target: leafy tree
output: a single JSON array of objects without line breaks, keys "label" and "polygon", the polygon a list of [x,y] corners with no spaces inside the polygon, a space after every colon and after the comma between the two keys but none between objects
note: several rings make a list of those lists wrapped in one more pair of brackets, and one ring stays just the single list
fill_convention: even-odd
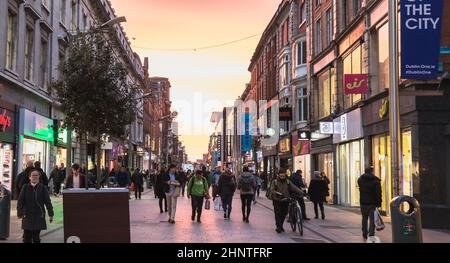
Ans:
[{"label": "leafy tree", "polygon": [[107,41],[102,32],[92,31],[86,33],[79,33],[71,38],[67,59],[59,64],[60,78],[52,85],[62,106],[62,110],[65,116],[64,123],[65,127],[76,131],[81,137],[82,160],[86,163],[86,147],[87,135],[97,137],[97,188],[101,184],[101,170],[99,166],[101,155],[101,145],[107,135],[115,138],[124,139],[127,135],[127,128],[134,120],[136,112],[136,95],[139,87],[129,82],[126,68],[114,54],[113,48]]}]

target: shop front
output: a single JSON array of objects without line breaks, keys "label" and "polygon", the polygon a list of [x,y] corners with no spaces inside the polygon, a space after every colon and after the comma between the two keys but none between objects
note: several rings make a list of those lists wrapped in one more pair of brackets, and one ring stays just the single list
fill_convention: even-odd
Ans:
[{"label": "shop front", "polygon": [[56,150],[55,159],[55,164],[59,166],[62,164],[67,165],[68,165],[67,158],[67,152],[68,134],[68,130],[64,128],[62,128],[63,122],[58,120],[54,120],[54,126],[55,130],[54,131],[55,135],[57,134],[57,136],[55,136],[55,145]]},{"label": "shop front", "polygon": [[360,205],[359,200],[359,190],[357,182],[360,176],[364,173],[365,165],[365,157],[361,110],[362,109],[358,108],[333,120],[335,126],[340,128],[338,134],[333,134],[333,142],[336,146],[336,169],[338,196],[338,204],[346,206],[358,207]]},{"label": "shop front", "polygon": [[39,161],[43,170],[48,174],[50,170],[50,156],[49,156],[51,147],[54,140],[53,120],[23,108],[20,110],[19,133],[20,137],[18,149],[18,162],[17,173],[19,173],[26,168],[26,164],[30,161],[34,162]]},{"label": "shop front", "polygon": [[332,137],[324,134],[317,131],[312,134],[311,151],[312,165],[311,178],[315,170],[316,171],[323,172],[327,176],[330,181],[329,188],[329,195],[326,200],[330,203],[337,203],[337,198],[335,188],[336,183],[334,173],[334,157],[333,152]]},{"label": "shop front", "polygon": [[274,175],[276,168],[277,146],[275,145],[271,145],[273,146],[262,146],[262,150],[264,167],[264,171],[267,175],[268,176]]},{"label": "shop front", "polygon": [[311,141],[308,139],[302,139],[299,137],[297,132],[292,134],[292,146],[294,159],[293,172],[300,170],[303,172],[303,177],[306,182],[310,182],[311,178],[311,154],[310,156]]},{"label": "shop front", "polygon": [[280,169],[284,169],[288,170],[288,176],[292,175],[293,163],[291,152],[291,142],[290,135],[289,137],[285,137],[280,139],[279,146],[278,159],[279,157],[279,165]]},{"label": "shop front", "polygon": [[12,111],[4,108],[0,108],[0,183],[9,190],[12,191],[14,183],[14,175],[13,171],[14,167],[14,154],[15,138],[14,134],[15,130],[15,113]]}]

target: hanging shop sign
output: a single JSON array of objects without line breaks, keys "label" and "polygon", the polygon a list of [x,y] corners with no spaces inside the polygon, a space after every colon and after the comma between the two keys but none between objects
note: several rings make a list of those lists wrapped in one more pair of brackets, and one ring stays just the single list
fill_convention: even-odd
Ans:
[{"label": "hanging shop sign", "polygon": [[277,148],[274,144],[273,146],[263,146],[262,148],[262,152],[264,157],[271,156],[273,156],[277,154]]},{"label": "hanging shop sign", "polygon": [[323,134],[333,134],[334,132],[334,126],[333,122],[320,122],[320,133]]},{"label": "hanging shop sign", "polygon": [[344,77],[344,93],[345,95],[356,94],[366,94],[368,91],[368,75],[366,74],[345,74]]},{"label": "hanging shop sign", "polygon": [[[244,134],[242,137],[242,149],[241,149],[243,153],[250,151],[252,146],[252,138],[250,132],[250,121],[251,117],[249,113],[245,113],[244,116]],[[230,151],[231,153],[231,148]]]},{"label": "hanging shop sign", "polygon": [[282,153],[286,153],[290,152],[290,139],[288,138],[284,138],[286,139],[281,139],[279,143],[279,152]]},{"label": "hanging shop sign", "polygon": [[298,131],[298,140],[311,140],[311,132],[309,131]]},{"label": "hanging shop sign", "polygon": [[437,79],[439,60],[442,22],[443,4],[443,0],[409,0],[407,1],[400,1],[401,17],[401,78],[406,79],[428,80]]},{"label": "hanging shop sign", "polygon": [[292,136],[292,147],[294,155],[295,156],[305,155],[310,153],[310,141],[308,140],[302,140],[294,133]]}]

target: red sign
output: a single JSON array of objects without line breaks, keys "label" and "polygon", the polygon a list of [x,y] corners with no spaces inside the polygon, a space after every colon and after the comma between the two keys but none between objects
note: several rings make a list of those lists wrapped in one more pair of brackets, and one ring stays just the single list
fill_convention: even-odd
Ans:
[{"label": "red sign", "polygon": [[11,117],[6,115],[7,113],[5,109],[3,113],[3,114],[0,115],[0,128],[2,132],[5,132],[7,128],[11,127],[12,123],[11,121]]},{"label": "red sign", "polygon": [[305,155],[310,153],[310,141],[308,140],[300,140],[298,139],[298,135],[294,134],[291,136],[293,137],[293,141],[292,145],[294,153],[294,157],[295,156]]},{"label": "red sign", "polygon": [[368,75],[366,74],[345,74],[344,79],[344,93],[345,95],[354,94],[366,94],[368,90]]}]

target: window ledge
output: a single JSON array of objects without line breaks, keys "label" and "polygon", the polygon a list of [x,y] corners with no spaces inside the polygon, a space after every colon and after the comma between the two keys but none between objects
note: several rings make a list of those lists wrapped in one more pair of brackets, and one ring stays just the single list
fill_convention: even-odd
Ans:
[{"label": "window ledge", "polygon": [[16,79],[18,79],[19,75],[18,73],[13,70],[9,69],[5,67],[4,69],[5,73]]},{"label": "window ledge", "polygon": [[28,87],[35,88],[35,86],[36,86],[34,82],[27,79],[24,79],[24,84],[28,86]]}]

